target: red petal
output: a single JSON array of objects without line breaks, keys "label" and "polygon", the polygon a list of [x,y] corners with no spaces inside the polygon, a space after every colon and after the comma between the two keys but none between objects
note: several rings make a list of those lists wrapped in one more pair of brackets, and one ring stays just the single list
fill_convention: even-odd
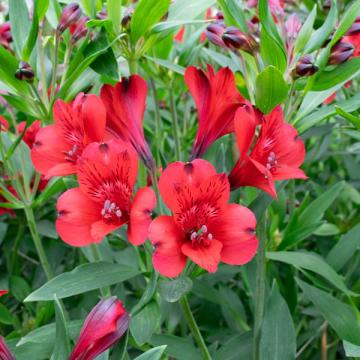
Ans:
[{"label": "red petal", "polygon": [[77,170],[79,183],[81,189],[96,201],[105,201],[102,197],[106,195],[105,192],[113,192],[118,190],[114,185],[128,186],[127,190],[131,191],[136,180],[138,168],[138,159],[136,154],[132,148],[119,139],[115,139],[104,143],[91,143],[85,148],[79,161]]},{"label": "red petal", "polygon": [[59,197],[57,204],[58,218],[56,222],[56,228],[59,235],[63,241],[73,246],[86,246],[91,244],[97,242],[91,234],[91,225],[95,222],[101,219],[101,207],[92,201],[81,192],[79,188],[74,188],[69,190],[68,190]]},{"label": "red petal", "polygon": [[83,100],[84,96],[81,92],[74,101],[75,105],[69,104],[59,99],[55,101],[53,108],[53,113],[55,126],[58,133],[60,135],[65,139],[69,132],[78,134],[78,140],[82,140],[84,134],[84,130],[82,120],[80,117],[80,104]]},{"label": "red petal", "polygon": [[[64,153],[71,150],[71,146],[58,135],[55,126],[49,125],[39,130],[36,136],[34,146],[31,151],[31,158],[36,170],[45,175],[50,176],[60,176],[69,175],[76,172],[76,168],[75,164],[66,161]],[[51,171],[51,175],[47,174]],[[59,165],[56,169],[55,167]]]},{"label": "red petal", "polygon": [[282,166],[278,166],[273,174],[273,179],[276,180],[298,179],[306,179],[308,178],[304,172],[304,171],[298,168],[292,167]]},{"label": "red petal", "polygon": [[201,159],[197,159],[189,163],[179,162],[171,163],[164,171],[159,180],[159,189],[162,197],[166,205],[171,209],[176,209],[178,205],[175,189],[180,186],[183,187],[188,187],[196,192],[201,183],[216,174],[215,168],[207,161]]},{"label": "red petal", "polygon": [[87,317],[81,330],[79,338],[72,353],[69,358],[69,360],[78,360],[82,359],[91,360],[111,346],[114,343],[119,340],[129,326],[129,318],[121,302],[114,297],[110,297],[102,300],[95,306]]},{"label": "red petal", "polygon": [[145,242],[148,235],[149,227],[151,223],[151,214],[156,205],[156,198],[155,193],[151,187],[145,187],[138,190],[135,196],[131,207],[130,216],[130,220],[128,228],[128,241],[134,245],[140,245]]},{"label": "red petal", "polygon": [[209,228],[209,230],[213,235],[217,239],[224,245],[221,252],[221,261],[231,265],[242,265],[250,261],[255,255],[258,245],[258,241],[255,234],[256,224],[256,219],[253,213],[247,208],[237,204],[229,204],[227,210],[224,212],[222,217],[217,219]]},{"label": "red petal", "polygon": [[254,138],[256,125],[256,121],[252,113],[248,111],[247,107],[240,107],[236,112],[234,123],[237,143],[239,150],[239,157],[241,162],[246,159],[249,150]]},{"label": "red petal", "polygon": [[91,235],[94,240],[94,242],[98,243],[101,242],[104,237],[120,227],[125,223],[124,221],[115,223],[111,222],[108,223],[102,220],[100,220],[95,222],[91,225],[91,229],[90,231]]},{"label": "red petal", "polygon": [[0,297],[8,293],[8,290],[0,290]]},{"label": "red petal", "polygon": [[14,356],[10,351],[7,345],[6,344],[5,340],[1,335],[0,337],[0,359],[3,360],[16,360]]},{"label": "red petal", "polygon": [[88,143],[93,142],[100,142],[104,140],[106,119],[106,109],[102,101],[98,96],[94,95],[86,95],[85,99],[82,105],[82,113],[84,128]]},{"label": "red petal", "polygon": [[155,248],[153,259],[153,264],[155,268],[161,275],[169,277],[176,277],[182,272],[186,264],[186,258],[181,251],[181,246],[185,239],[184,234],[176,224],[171,216],[160,216],[151,223],[148,236]]},{"label": "red petal", "polygon": [[190,241],[184,243],[181,248],[183,254],[190,258],[194,262],[198,265],[206,270],[211,273],[216,272],[220,261],[221,255],[221,250],[223,246],[221,242],[215,239],[212,239],[209,246],[205,247],[206,246],[199,246],[195,248]]}]

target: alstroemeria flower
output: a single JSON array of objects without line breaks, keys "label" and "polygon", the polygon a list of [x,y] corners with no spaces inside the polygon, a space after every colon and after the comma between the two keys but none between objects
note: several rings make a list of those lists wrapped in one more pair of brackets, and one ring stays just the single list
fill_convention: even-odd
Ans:
[{"label": "alstroemeria flower", "polygon": [[94,243],[98,243],[108,234],[123,225],[128,223],[128,237],[130,242],[135,245],[140,245],[145,241],[151,220],[151,213],[155,206],[156,202],[154,191],[150,187],[145,187],[138,190],[132,201],[133,188],[136,181],[138,169],[138,158],[131,146],[118,139],[103,143],[91,143],[84,150],[77,166],[77,171],[79,187],[68,190],[59,197],[57,204],[58,218],[56,222],[56,229],[63,241],[73,246],[84,246]]},{"label": "alstroemeria flower", "polygon": [[275,198],[277,197],[274,181],[297,178],[306,179],[307,177],[299,167],[303,162],[305,157],[305,147],[295,128],[289,124],[284,122],[281,106],[277,106],[269,115],[264,116],[260,131],[254,146],[249,155],[249,150],[253,143],[257,122],[252,113],[243,107],[238,109],[235,118],[235,130],[239,152],[239,159],[232,171],[229,178],[232,189],[242,186],[251,186],[259,188],[268,193]]},{"label": "alstroemeria flower", "polygon": [[[30,149],[33,148],[37,134],[41,128],[41,122],[40,120],[36,120],[26,129],[22,139],[29,147]],[[23,132],[26,126],[26,123],[27,122],[23,121],[18,124],[18,125],[17,129],[19,133]]]},{"label": "alstroemeria flower", "polygon": [[11,31],[11,27],[10,22],[6,22],[0,25],[0,45],[9,50],[10,48],[10,43],[13,41]]},{"label": "alstroemeria flower", "polygon": [[145,139],[142,125],[146,102],[147,85],[144,79],[138,75],[132,75],[128,78],[123,77],[122,80],[113,86],[107,84],[102,87],[100,96],[106,106],[107,114],[107,126],[118,136],[126,142],[129,142],[134,148],[144,163],[149,169],[153,169],[155,165],[154,160],[149,147]]},{"label": "alstroemeria flower", "polygon": [[5,342],[4,338],[1,335],[0,337],[0,359],[3,360],[16,360],[14,356],[10,351],[8,347]]},{"label": "alstroemeria flower", "polygon": [[129,317],[120,301],[115,296],[102,300],[94,307],[87,317],[81,330],[80,335],[75,347],[68,360],[92,360],[115,344],[125,333],[129,326]]},{"label": "alstroemeria flower", "polygon": [[8,293],[8,290],[0,290],[0,297]]},{"label": "alstroemeria flower", "polygon": [[217,174],[215,169],[208,161],[197,159],[189,163],[177,162],[170,164],[161,175],[159,182],[160,193],[166,205],[172,212],[173,216],[160,216],[151,223],[149,231],[149,238],[154,246],[153,265],[160,274],[173,278],[183,272],[188,257],[198,265],[210,272],[215,272],[220,262],[233,265],[242,265],[250,261],[255,255],[258,244],[255,232],[256,222],[254,214],[247,208],[237,204],[228,204],[230,193],[230,188],[228,180],[225,174]]},{"label": "alstroemeria flower", "polygon": [[67,103],[61,100],[56,100],[53,107],[54,125],[50,125],[40,129],[37,133],[35,139],[31,152],[31,156],[35,169],[47,177],[68,175],[76,173],[76,162],[86,145],[92,142],[100,142],[104,140],[105,136],[106,110],[100,98],[93,94],[87,95],[79,93],[73,102]]},{"label": "alstroemeria flower", "polygon": [[8,131],[9,127],[9,124],[6,118],[0,115],[0,131],[4,131],[4,132]]},{"label": "alstroemeria flower", "polygon": [[247,103],[237,90],[234,76],[229,68],[222,68],[216,74],[211,65],[208,65],[206,73],[203,69],[198,69],[192,66],[187,68],[185,72],[185,81],[194,100],[198,111],[199,124],[195,142],[193,146],[191,158],[196,158],[204,154],[210,145],[220,137],[233,131],[233,122],[236,109],[243,103]]}]

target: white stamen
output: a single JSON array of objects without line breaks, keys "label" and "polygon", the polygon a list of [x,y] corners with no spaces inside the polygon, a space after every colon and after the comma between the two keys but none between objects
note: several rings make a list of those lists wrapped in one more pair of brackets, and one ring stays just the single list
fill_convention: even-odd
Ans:
[{"label": "white stamen", "polygon": [[197,235],[197,233],[196,232],[192,232],[190,239],[192,240],[192,241],[196,239]]}]

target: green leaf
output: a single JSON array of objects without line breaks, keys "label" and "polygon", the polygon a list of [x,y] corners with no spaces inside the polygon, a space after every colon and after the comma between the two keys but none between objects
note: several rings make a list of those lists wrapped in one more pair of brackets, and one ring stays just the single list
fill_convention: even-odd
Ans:
[{"label": "green leaf", "polygon": [[28,10],[27,5],[25,0],[9,0],[9,15],[11,27],[11,32],[16,50],[17,54],[20,56],[21,53],[30,30],[30,23]]},{"label": "green leaf", "polygon": [[305,48],[303,53],[310,53],[322,47],[324,43],[327,39],[335,27],[337,19],[337,9],[336,2],[333,0],[332,3],[331,8],[327,16],[325,21],[322,26],[315,31],[311,36]]},{"label": "green leaf", "polygon": [[250,331],[242,334],[234,336],[223,345],[214,355],[214,360],[239,360],[239,355],[240,353],[243,359],[251,359],[253,355],[252,345],[253,341],[253,335]]},{"label": "green leaf", "polygon": [[311,301],[334,330],[340,338],[356,345],[360,345],[360,327],[356,315],[351,307],[327,293],[312,286],[298,279],[296,279],[306,298]]},{"label": "green leaf", "polygon": [[260,358],[263,360],[284,359],[294,359],[296,350],[296,337],[295,330],[292,318],[286,302],[281,295],[275,282],[274,283],[270,295],[267,301],[262,327],[260,345]]},{"label": "green leaf", "polygon": [[0,303],[0,323],[7,325],[12,325],[14,321],[13,317],[11,313],[4,305]]},{"label": "green leaf", "polygon": [[167,345],[165,352],[168,355],[178,360],[199,360],[203,359],[199,351],[195,348],[193,344],[189,338],[185,338],[172,335],[153,335],[150,341],[151,345],[156,346]]},{"label": "green leaf", "polygon": [[355,358],[360,357],[360,346],[355,345],[348,342],[349,341],[344,340],[343,342],[343,346],[345,351],[346,356],[349,357],[353,357]]},{"label": "green leaf", "polygon": [[323,71],[316,76],[312,88],[313,91],[323,91],[333,87],[338,84],[346,82],[360,74],[360,58],[357,57],[337,66],[333,69],[329,71]]},{"label": "green leaf", "polygon": [[32,52],[36,44],[36,42],[38,34],[39,24],[39,20],[37,11],[35,11],[33,15],[31,27],[30,31],[28,34],[27,39],[24,46],[22,50],[21,56],[23,61],[28,62]]},{"label": "green leaf", "polygon": [[165,345],[161,346],[159,346],[149,350],[134,359],[135,360],[160,360],[161,357],[167,346]]},{"label": "green leaf", "polygon": [[172,2],[169,8],[169,12],[168,21],[177,20],[191,20],[196,18],[205,13],[208,8],[215,4],[216,0],[196,0],[198,1],[190,0],[182,0],[178,1]]},{"label": "green leaf", "polygon": [[158,327],[160,323],[160,310],[158,304],[154,301],[148,304],[138,313],[132,318],[130,325],[130,331],[136,342],[141,345],[149,341],[155,331]]},{"label": "green leaf", "polygon": [[41,21],[45,15],[49,6],[49,0],[35,0],[35,6],[37,14],[39,21]]},{"label": "green leaf", "polygon": [[159,59],[155,58],[145,55],[145,58],[154,62],[159,65],[164,67],[172,71],[181,75],[184,75],[185,71],[185,68],[177,64],[174,64],[172,61]]},{"label": "green leaf", "polygon": [[10,291],[12,295],[13,296],[20,302],[22,302],[31,291],[31,288],[24,278],[17,276],[11,276],[9,282]]},{"label": "green leaf", "polygon": [[122,2],[118,0],[108,0],[107,3],[107,12],[109,16],[109,18],[112,22],[116,35],[120,32],[121,28],[122,10],[121,8]]},{"label": "green leaf", "polygon": [[273,66],[268,66],[257,76],[256,81],[256,87],[255,91],[256,105],[263,113],[268,114],[273,110],[275,106],[279,104],[286,99],[288,91],[288,87],[281,73],[278,69]]},{"label": "green leaf", "polygon": [[170,4],[170,0],[140,0],[138,3],[132,16],[130,25],[131,39],[132,43],[134,44],[155,24],[165,15],[168,10]]},{"label": "green leaf", "polygon": [[186,25],[199,25],[199,24],[203,25],[208,22],[206,21],[208,20],[176,20],[172,21],[167,21],[161,22],[155,25],[151,28],[151,34],[155,34],[167,31],[171,32],[171,31],[175,30],[181,26]]},{"label": "green leaf", "polygon": [[360,2],[358,1],[354,1],[351,6],[348,7],[348,8],[342,17],[342,18],[331,40],[330,45],[331,46],[335,45],[341,38],[352,25],[357,17],[360,13]]},{"label": "green leaf", "polygon": [[50,360],[67,360],[70,353],[70,344],[67,326],[65,316],[62,307],[55,294],[54,299],[55,308],[56,324],[56,337],[54,350]]},{"label": "green leaf", "polygon": [[335,107],[336,113],[340,115],[344,118],[352,123],[359,132],[360,130],[360,117],[355,116],[344,110],[340,107],[335,105]]},{"label": "green leaf", "polygon": [[192,287],[192,280],[188,277],[180,277],[176,279],[168,281],[169,280],[163,280],[159,282],[159,291],[162,298],[166,301],[171,303],[179,301],[182,296],[190,291]]},{"label": "green leaf", "polygon": [[302,54],[306,44],[307,44],[310,38],[313,31],[313,27],[317,12],[317,7],[315,4],[311,12],[302,26],[295,42],[294,47],[294,54],[298,54],[298,53]]},{"label": "green leaf", "polygon": [[129,279],[139,274],[139,270],[122,265],[104,262],[97,262],[81,265],[70,272],[66,272],[57,276],[32,293],[24,300],[25,302],[36,301],[48,301],[53,299],[54,293],[60,299],[83,293],[119,283]]},{"label": "green leaf", "polygon": [[304,269],[309,270],[323,277],[342,292],[348,295],[356,295],[349,290],[346,285],[342,277],[338,275],[336,271],[318,255],[314,253],[298,252],[278,251],[280,252],[267,252],[265,256],[269,259],[289,264],[300,270]]},{"label": "green leaf", "polygon": [[323,223],[321,226],[314,231],[314,235],[321,236],[332,236],[336,235],[340,233],[340,229],[334,224],[330,223]]},{"label": "green leaf", "polygon": [[33,204],[33,208],[39,206],[43,204],[49,199],[56,194],[65,191],[66,189],[65,182],[64,184],[63,178],[52,178],[46,187],[36,199]]},{"label": "green leaf", "polygon": [[336,243],[327,256],[327,262],[337,271],[341,270],[360,248],[360,244],[359,240],[360,236],[360,223],[354,227],[348,232],[340,238],[340,240]]},{"label": "green leaf", "polygon": [[234,26],[239,27],[242,31],[246,33],[248,32],[247,28],[246,19],[244,15],[243,9],[242,9],[239,4],[240,3],[235,0],[218,0],[218,2],[223,10],[225,22],[227,26]]}]

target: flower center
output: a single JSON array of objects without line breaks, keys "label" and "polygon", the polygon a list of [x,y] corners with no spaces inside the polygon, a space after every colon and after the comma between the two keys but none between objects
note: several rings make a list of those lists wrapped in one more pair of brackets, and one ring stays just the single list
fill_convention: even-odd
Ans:
[{"label": "flower center", "polygon": [[105,221],[106,220],[111,221],[116,220],[120,220],[122,216],[122,212],[115,202],[111,202],[108,198],[107,200],[105,200],[103,207],[101,211],[101,214]]},{"label": "flower center", "polygon": [[[276,156],[277,155],[273,152],[270,152],[268,156],[266,165],[266,169],[270,172],[276,167],[278,162]],[[267,175],[265,175],[265,178],[267,178]]]},{"label": "flower center", "polygon": [[207,247],[210,245],[212,238],[213,240],[213,236],[209,231],[208,233],[208,229],[206,225],[202,225],[199,230],[190,232],[189,237],[193,247],[198,248],[199,246],[203,246]]},{"label": "flower center", "polygon": [[77,147],[76,143],[72,148],[72,149],[68,151],[64,151],[63,153],[65,154],[65,160],[71,162],[76,162],[77,158],[78,145]]}]

